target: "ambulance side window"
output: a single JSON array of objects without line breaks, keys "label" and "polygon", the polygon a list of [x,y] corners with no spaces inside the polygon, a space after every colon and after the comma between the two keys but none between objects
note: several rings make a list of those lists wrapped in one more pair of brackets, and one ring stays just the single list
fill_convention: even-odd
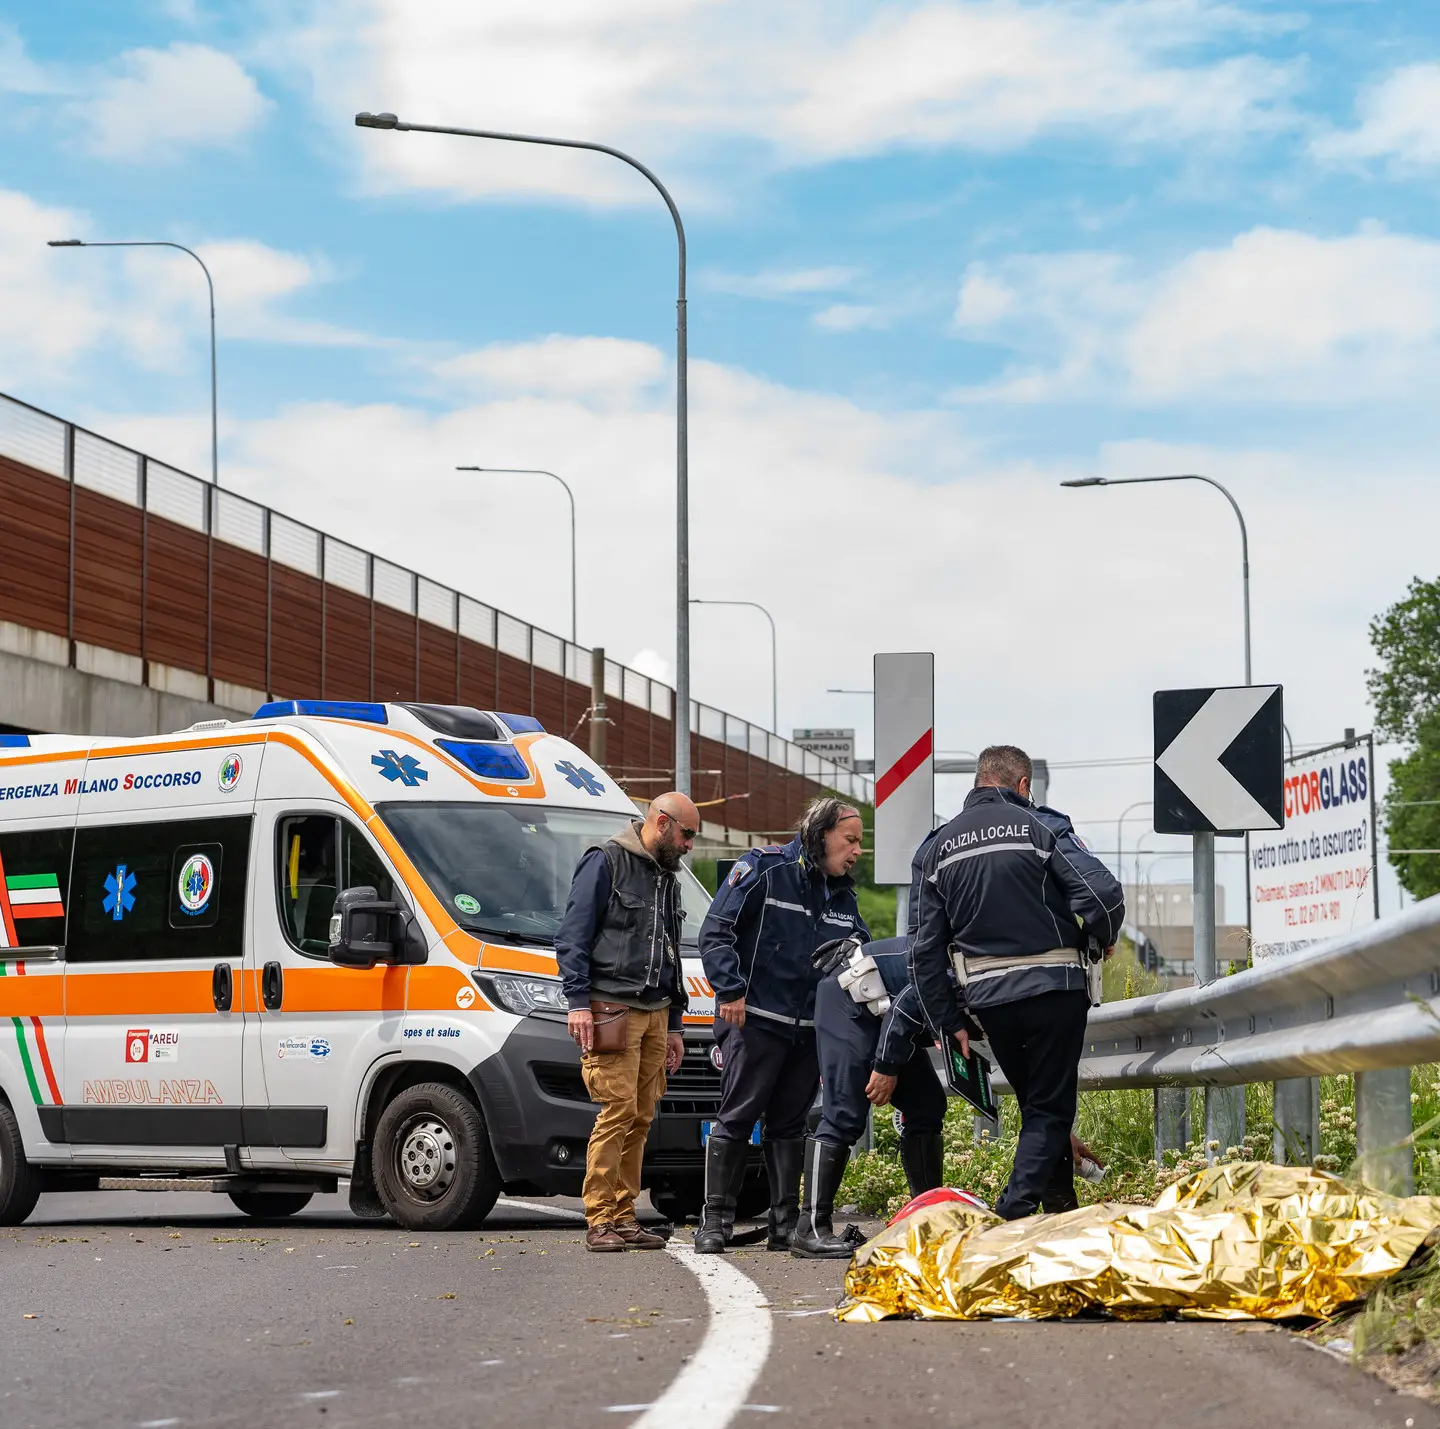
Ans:
[{"label": "ambulance side window", "polygon": [[283,818],[278,825],[277,862],[280,919],[288,941],[301,953],[321,958],[328,957],[330,919],[338,888],[374,886],[382,901],[395,898],[394,882],[360,832],[346,821],[330,815],[306,815]]},{"label": "ambulance side window", "polygon": [[65,916],[69,900],[73,828],[0,834],[0,947],[28,948],[62,946],[65,942]]},{"label": "ambulance side window", "polygon": [[74,962],[168,959],[240,960],[244,951],[244,924],[251,821],[249,816],[79,828],[75,835],[68,924],[67,958]]}]

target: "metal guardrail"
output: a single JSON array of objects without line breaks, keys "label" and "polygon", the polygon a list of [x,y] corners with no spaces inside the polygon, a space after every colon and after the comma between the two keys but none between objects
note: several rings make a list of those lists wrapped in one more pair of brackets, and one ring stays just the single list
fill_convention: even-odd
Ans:
[{"label": "metal guardrail", "polygon": [[1440,899],[1435,897],[1355,933],[1201,986],[1107,1004],[1091,1011],[1081,1075],[1084,1090],[1122,1087],[1215,1086],[1387,1069],[1440,1059]]}]

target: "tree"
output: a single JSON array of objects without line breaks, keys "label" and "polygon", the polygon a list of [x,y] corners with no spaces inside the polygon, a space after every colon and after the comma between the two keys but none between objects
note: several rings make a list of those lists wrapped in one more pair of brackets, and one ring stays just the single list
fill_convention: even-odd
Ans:
[{"label": "tree", "polygon": [[1370,623],[1370,637],[1381,666],[1367,671],[1367,684],[1376,715],[1376,734],[1382,739],[1408,744],[1419,742],[1419,725],[1440,707],[1440,580],[1428,582],[1413,577],[1406,597]]},{"label": "tree", "polygon": [[[1370,636],[1380,664],[1367,672],[1367,683],[1376,714],[1376,735],[1410,747],[1408,754],[1390,763],[1390,784],[1385,803],[1385,820],[1392,849],[1440,849],[1440,580],[1424,581],[1415,577],[1404,598],[1371,622]],[[1419,899],[1440,892],[1440,854],[1393,852],[1388,856],[1403,888]]]},{"label": "tree", "polygon": [[[1391,781],[1385,804],[1389,843],[1393,849],[1440,849],[1440,712],[1432,712],[1419,724],[1414,751],[1390,764]],[[1388,856],[1402,886],[1417,900],[1440,893],[1440,855],[1393,852]]]}]

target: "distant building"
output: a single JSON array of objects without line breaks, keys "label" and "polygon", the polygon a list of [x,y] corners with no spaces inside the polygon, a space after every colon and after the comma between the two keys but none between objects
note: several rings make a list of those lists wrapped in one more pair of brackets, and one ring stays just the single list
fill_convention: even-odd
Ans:
[{"label": "distant building", "polygon": [[[1144,935],[1150,946],[1144,950],[1155,970],[1168,974],[1178,981],[1193,978],[1194,900],[1190,882],[1126,884],[1124,888],[1128,924]],[[1216,886],[1216,963],[1238,962],[1245,965],[1249,963],[1248,933],[1244,925],[1230,925],[1225,922],[1224,888]]]}]

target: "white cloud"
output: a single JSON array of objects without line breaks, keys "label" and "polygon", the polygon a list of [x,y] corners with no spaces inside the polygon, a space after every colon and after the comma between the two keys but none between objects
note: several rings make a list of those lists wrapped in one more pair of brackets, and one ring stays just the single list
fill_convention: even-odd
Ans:
[{"label": "white cloud", "polygon": [[11,25],[0,23],[0,93],[42,95],[55,92],[57,82],[45,69],[30,59],[19,33]]},{"label": "white cloud", "polygon": [[882,329],[889,325],[889,313],[879,306],[856,304],[835,304],[818,311],[813,318],[815,325],[829,331],[847,332],[865,329]]},{"label": "white cloud", "polygon": [[[770,0],[615,0],[603,6],[571,0],[542,7],[435,0],[420,9],[401,0],[315,4],[309,24],[271,40],[277,61],[306,68],[325,115],[387,109],[415,122],[600,139],[630,149],[681,185],[682,203],[704,196],[700,166],[730,162],[745,169],[807,164],[904,147],[1015,148],[1043,134],[1074,134],[1121,144],[1194,142],[1283,123],[1294,72],[1245,50],[1255,21],[1233,7],[1204,0],[1073,0],[934,0],[884,6],[777,6]],[[542,193],[595,202],[653,203],[655,198],[638,176],[597,155],[397,133],[352,136],[369,179],[377,187],[432,189],[462,196]],[[1220,58],[1195,59],[1201,44]]]},{"label": "white cloud", "polygon": [[760,299],[779,299],[840,290],[849,286],[862,274],[859,268],[834,265],[800,269],[769,269],[753,274],[732,273],[719,270],[708,270],[702,276],[702,282],[711,290]]},{"label": "white cloud", "polygon": [[100,157],[140,163],[172,159],[189,151],[214,147],[233,147],[260,124],[270,106],[253,79],[233,57],[203,45],[176,42],[163,50],[143,48],[126,51],[110,66],[88,78],[68,108],[85,135],[86,148]]},{"label": "white cloud", "polygon": [[1356,129],[1325,134],[1315,140],[1311,148],[1318,158],[1339,164],[1387,158],[1405,167],[1440,164],[1440,63],[1420,63],[1402,67],[1362,95],[1357,105],[1361,122]]},{"label": "white cloud", "polygon": [[490,394],[541,393],[551,397],[589,399],[608,405],[634,405],[670,369],[665,359],[649,344],[616,338],[555,336],[522,343],[499,344],[433,362],[429,370],[446,382],[473,393]]},{"label": "white cloud", "polygon": [[[176,372],[192,366],[195,350],[207,341],[208,296],[203,274],[188,256],[167,248],[49,249],[47,239],[90,237],[94,226],[88,214],[43,205],[24,193],[0,190],[0,387],[60,380],[83,387],[94,375],[85,360],[121,356],[147,370]],[[215,277],[218,338],[318,345],[383,345],[379,339],[294,315],[287,308],[331,276],[323,260],[275,250],[251,239],[193,244]]]},{"label": "white cloud", "polygon": [[1057,254],[971,267],[963,281],[955,319],[961,333],[1010,346],[1017,358],[998,381],[954,394],[959,400],[1036,400],[1105,394],[1133,402],[1162,403],[1198,397],[1228,401],[1346,402],[1407,399],[1440,372],[1440,243],[1368,226],[1353,234],[1330,238],[1265,226],[1250,230],[1223,247],[1197,251],[1158,273],[1137,277],[1130,262],[1114,254]]}]

